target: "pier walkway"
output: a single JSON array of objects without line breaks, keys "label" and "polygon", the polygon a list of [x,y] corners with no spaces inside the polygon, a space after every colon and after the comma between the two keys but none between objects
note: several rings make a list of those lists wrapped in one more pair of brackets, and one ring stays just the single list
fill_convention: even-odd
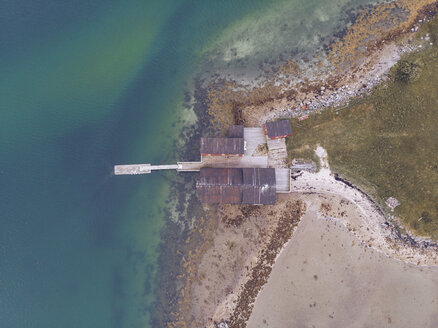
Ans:
[{"label": "pier walkway", "polygon": [[155,170],[173,170],[190,172],[191,171],[200,171],[201,167],[205,166],[205,163],[201,162],[178,162],[177,164],[167,165],[162,165],[140,164],[122,165],[118,165],[114,166],[114,175],[129,175],[148,174]]},{"label": "pier walkway", "polygon": [[132,164],[130,165],[118,165],[114,166],[114,174],[117,175],[130,175],[147,174],[154,170],[176,170],[180,169],[178,164],[174,165],[162,165],[140,164]]},{"label": "pier walkway", "polygon": [[142,164],[120,165],[114,166],[114,175],[131,175],[148,174],[155,170],[176,170],[179,172],[191,172],[200,171],[201,167],[232,168],[237,168],[252,167],[259,168],[268,167],[268,160],[267,156],[253,156],[231,157],[209,156],[204,156],[200,162],[179,162],[174,165],[160,165]]},{"label": "pier walkway", "polygon": [[[155,170],[175,170],[179,172],[194,172],[199,171],[203,167],[226,168],[260,168],[275,167],[276,189],[278,193],[287,193],[291,191],[291,187],[290,168],[284,168],[287,155],[285,140],[267,140],[263,128],[244,128],[245,151],[243,156],[230,157],[222,156],[201,156],[201,161],[187,162],[178,162],[177,164],[165,165],[138,164],[124,165],[118,165],[114,166],[114,175],[131,175],[148,174]],[[267,142],[267,148],[265,153],[263,147],[259,148],[260,145],[266,145]]]},{"label": "pier walkway", "polygon": [[262,128],[244,128],[244,139],[246,142],[246,147],[244,156],[253,156],[254,153],[257,149],[259,145],[262,145],[266,143],[266,137],[264,133],[264,129]]},{"label": "pier walkway", "polygon": [[176,170],[180,172],[200,171],[201,167],[214,167],[218,168],[222,167],[226,168],[231,167],[239,168],[250,167],[268,167],[268,156],[253,156],[259,145],[266,144],[266,137],[263,128],[244,128],[245,152],[243,156],[239,157],[203,156],[200,162],[179,162],[173,165],[160,165],[142,164],[120,165],[114,166],[114,175],[129,175],[148,174],[155,170]]},{"label": "pier walkway", "polygon": [[205,164],[201,161],[202,162],[178,162],[179,169],[178,167],[177,171],[187,172],[196,171],[200,171],[201,167],[205,166],[203,165]]},{"label": "pier walkway", "polygon": [[291,191],[291,173],[290,169],[286,168],[275,168],[276,184],[276,189],[277,193],[290,193]]}]

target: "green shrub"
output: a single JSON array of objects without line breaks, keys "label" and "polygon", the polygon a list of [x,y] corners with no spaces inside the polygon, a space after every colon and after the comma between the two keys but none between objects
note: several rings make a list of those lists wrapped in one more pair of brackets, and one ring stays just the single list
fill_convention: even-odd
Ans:
[{"label": "green shrub", "polygon": [[418,64],[412,61],[402,59],[394,66],[391,73],[395,81],[404,82],[404,83],[415,80],[418,78],[419,66]]}]

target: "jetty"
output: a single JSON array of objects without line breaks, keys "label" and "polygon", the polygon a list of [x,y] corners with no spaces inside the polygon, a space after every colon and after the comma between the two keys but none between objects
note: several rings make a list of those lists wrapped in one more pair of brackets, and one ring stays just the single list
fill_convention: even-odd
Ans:
[{"label": "jetty", "polygon": [[[114,175],[132,175],[149,174],[153,171],[162,170],[174,170],[178,172],[200,172],[204,183],[198,187],[198,195],[203,202],[212,203],[270,204],[275,203],[275,197],[265,197],[265,190],[276,193],[291,193],[291,170],[287,166],[287,152],[285,138],[291,135],[291,128],[288,120],[267,123],[264,127],[256,128],[247,128],[237,125],[229,127],[228,136],[219,138],[201,138],[200,161],[186,162],[178,162],[174,164],[162,165],[140,164],[114,165]],[[264,177],[273,176],[269,179],[269,184],[264,187],[256,177]],[[233,192],[237,193],[232,197],[228,196]],[[253,169],[259,171],[247,171]]]},{"label": "jetty", "polygon": [[120,165],[114,165],[114,175],[131,175],[148,174],[155,170],[169,170],[184,171],[188,172],[192,171],[199,171],[203,164],[202,162],[178,162],[177,164],[165,165],[138,164]]},{"label": "jetty", "polygon": [[178,170],[179,166],[177,165],[161,165],[141,164],[132,164],[128,165],[118,165],[114,166],[114,174],[117,175],[129,175],[148,174],[152,172],[154,170]]}]

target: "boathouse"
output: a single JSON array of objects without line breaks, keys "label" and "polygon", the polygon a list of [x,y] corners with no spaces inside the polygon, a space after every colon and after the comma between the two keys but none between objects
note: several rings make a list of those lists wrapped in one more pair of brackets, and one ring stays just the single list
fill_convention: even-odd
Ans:
[{"label": "boathouse", "polygon": [[201,138],[201,144],[200,151],[202,156],[210,155],[215,156],[242,156],[245,150],[244,131],[244,127],[241,125],[234,125],[229,127],[228,132],[228,137],[224,138]]},{"label": "boathouse", "polygon": [[244,138],[201,138],[200,151],[201,155],[204,156],[210,155],[215,156],[242,156],[244,153]]},{"label": "boathouse", "polygon": [[276,201],[276,177],[274,168],[211,168],[205,167],[200,169],[200,175],[196,185],[198,197],[202,203],[215,204],[243,204],[266,205],[273,205]]},{"label": "boathouse", "polygon": [[264,127],[265,133],[266,136],[270,139],[278,139],[285,138],[291,135],[292,133],[290,124],[289,120],[281,120],[279,121],[271,122],[267,122]]}]

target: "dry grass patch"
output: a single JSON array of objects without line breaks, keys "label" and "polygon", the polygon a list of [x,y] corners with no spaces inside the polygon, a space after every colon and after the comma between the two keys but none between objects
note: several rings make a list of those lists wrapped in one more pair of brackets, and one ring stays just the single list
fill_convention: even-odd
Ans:
[{"label": "dry grass patch", "polygon": [[[402,204],[394,211],[409,227],[419,233],[438,240],[438,49],[435,45],[426,50],[411,54],[392,69],[390,82],[378,88],[369,96],[353,101],[348,108],[328,110],[311,116],[305,122],[292,119],[293,135],[288,141],[288,153],[291,158],[300,158],[315,159],[311,151],[319,143],[328,151],[330,165],[335,172],[364,187],[384,207],[384,200],[391,196],[396,197]],[[431,39],[436,41],[438,33],[438,20],[434,19],[425,29],[431,34]],[[413,67],[414,78],[406,77]]]}]

